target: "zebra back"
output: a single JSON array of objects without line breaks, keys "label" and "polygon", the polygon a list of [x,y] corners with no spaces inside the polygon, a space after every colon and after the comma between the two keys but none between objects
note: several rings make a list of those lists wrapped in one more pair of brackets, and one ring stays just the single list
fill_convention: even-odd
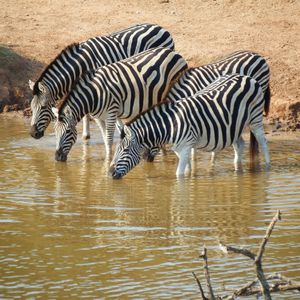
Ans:
[{"label": "zebra back", "polygon": [[165,47],[174,50],[175,47],[173,39],[170,33],[159,25],[151,24],[139,24],[123,30],[114,33],[110,35],[122,45],[127,57],[132,56],[144,50],[145,50],[157,47]]},{"label": "zebra back", "polygon": [[143,113],[132,122],[126,124],[145,148],[149,148],[155,146],[161,146],[167,143],[179,146],[189,143],[192,145],[199,143],[199,147],[206,151],[211,151],[220,150],[230,145],[238,139],[247,125],[262,122],[263,104],[263,97],[262,90],[257,81],[247,76],[234,75],[223,76],[205,89],[194,95],[176,102],[170,101],[160,104]]},{"label": "zebra back", "polygon": [[156,106],[143,113],[135,120],[126,124],[123,130],[123,136],[115,152],[109,171],[114,179],[120,179],[139,163],[143,151],[156,146],[161,146],[165,144],[172,144],[172,149],[180,159],[175,175],[183,175],[189,164],[189,154],[192,148],[196,146],[205,151],[213,151],[220,150],[238,141],[245,127],[248,126],[258,140],[264,152],[266,163],[270,163],[268,151],[263,129],[263,105],[264,101],[262,89],[259,83],[251,77],[234,74],[223,76],[196,94],[180,101],[167,101]]},{"label": "zebra back", "polygon": [[59,114],[63,114],[63,111],[66,106],[71,106],[78,121],[86,114],[91,114],[94,116],[99,116],[106,111],[116,109],[118,113],[118,118],[129,120],[133,118],[138,114],[148,109],[165,98],[169,85],[178,75],[182,71],[187,68],[187,63],[179,54],[167,48],[160,47],[148,50],[126,59],[102,67],[87,73],[79,79],[77,83],[65,98],[60,107]]},{"label": "zebra back", "polygon": [[178,100],[182,98],[191,96],[209,85],[222,75],[233,74],[247,75],[255,79],[260,84],[265,96],[265,114],[268,114],[270,102],[270,95],[269,84],[270,72],[268,64],[265,58],[255,52],[249,51],[239,51],[233,53],[222,59],[206,65],[194,68],[191,68],[184,72],[177,82],[175,82],[168,95],[168,98],[173,101]]},{"label": "zebra back", "polygon": [[65,161],[69,152],[77,137],[77,133],[75,129],[76,124],[87,114],[94,116],[100,122],[105,120],[105,140],[106,152],[108,156],[111,154],[115,127],[117,118],[122,119],[130,119],[144,110],[147,109],[162,99],[170,83],[176,76],[180,72],[187,67],[185,60],[177,53],[170,49],[161,47],[162,48],[154,48],[127,59],[104,66],[94,71],[87,73],[79,79],[77,84],[66,97],[58,111],[54,110],[58,120],[55,125],[55,129],[57,136],[57,144],[56,159]]},{"label": "zebra back", "polygon": [[94,37],[80,43],[73,44],[65,48],[61,52],[45,69],[41,74],[39,78],[35,83],[33,90],[33,96],[39,93],[38,83],[43,82],[47,87],[55,100],[59,99],[69,92],[72,86],[73,81],[87,71],[105,65],[115,62],[151,48],[161,46],[169,47],[170,49],[174,49],[174,42],[169,32],[158,25],[152,24],[139,24],[109,35]]}]

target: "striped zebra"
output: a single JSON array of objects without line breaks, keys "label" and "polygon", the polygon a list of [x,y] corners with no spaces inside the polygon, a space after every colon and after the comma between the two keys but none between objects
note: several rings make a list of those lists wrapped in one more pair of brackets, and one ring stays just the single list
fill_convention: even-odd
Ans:
[{"label": "striped zebra", "polygon": [[[266,165],[270,163],[268,148],[264,133],[263,122],[264,99],[262,89],[259,83],[250,77],[233,74],[223,76],[203,90],[193,96],[177,101],[166,101],[141,114],[124,126],[122,139],[117,148],[110,166],[110,172],[113,178],[117,179],[122,177],[138,164],[143,150],[156,146],[162,146],[166,144],[172,144],[172,149],[179,159],[176,175],[181,176],[190,169],[190,157],[191,149],[196,146],[204,151],[219,151],[237,142],[246,126],[249,126],[251,133],[251,155],[253,159],[257,153],[255,149],[258,142],[264,154]],[[235,149],[235,163],[239,162],[240,158],[239,149]]]},{"label": "striped zebra", "polygon": [[[32,115],[30,132],[31,136],[37,139],[41,138],[44,134],[45,129],[54,118],[51,107],[55,105],[57,101],[70,92],[75,81],[85,72],[132,56],[149,49],[157,47],[165,47],[174,50],[174,43],[171,34],[166,30],[158,25],[148,24],[139,24],[107,36],[100,36],[91,38],[81,43],[76,43],[68,46],[46,67],[36,82],[29,81],[29,85],[33,92],[33,98],[31,102]],[[83,138],[89,138],[89,117],[84,117]],[[101,122],[100,126],[105,126]]]},{"label": "striped zebra", "polygon": [[269,85],[270,73],[269,67],[266,59],[257,53],[250,51],[241,50],[233,53],[220,60],[213,63],[198,67],[187,69],[179,79],[172,87],[167,97],[171,100],[174,101],[194,95],[222,76],[225,75],[235,74],[246,75],[253,78],[261,85],[265,100],[264,108],[266,116],[269,112],[270,98],[270,89]]},{"label": "striped zebra", "polygon": [[104,66],[81,77],[70,93],[66,97],[59,110],[53,107],[53,111],[57,117],[55,128],[57,143],[55,159],[59,161],[65,161],[69,152],[77,137],[76,125],[87,113],[95,118],[96,122],[105,122],[106,128],[102,132],[104,139],[107,157],[109,158],[112,153],[113,136],[117,118],[124,120],[130,120],[138,114],[156,104],[159,100],[164,98],[171,82],[187,67],[186,61],[177,53],[168,48],[160,47],[151,49],[127,59]]},{"label": "striped zebra", "polygon": [[[173,85],[168,94],[167,99],[172,101],[176,101],[193,95],[202,90],[219,78],[222,75],[236,74],[245,75],[252,77],[261,85],[265,100],[264,107],[265,115],[268,115],[270,103],[270,90],[269,86],[270,72],[266,59],[257,53],[250,51],[241,50],[233,53],[216,62],[198,67],[190,68],[184,72],[177,82]],[[144,153],[144,157],[151,161],[153,160],[159,149],[155,147]],[[244,140],[241,136],[236,146],[243,148],[244,144]]]}]

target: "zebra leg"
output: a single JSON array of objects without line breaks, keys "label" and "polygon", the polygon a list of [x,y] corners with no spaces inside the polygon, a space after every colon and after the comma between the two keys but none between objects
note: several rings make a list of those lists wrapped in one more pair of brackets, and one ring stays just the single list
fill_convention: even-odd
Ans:
[{"label": "zebra leg", "polygon": [[216,158],[216,152],[212,152],[211,155],[211,164],[214,165]]},{"label": "zebra leg", "polygon": [[89,115],[85,115],[82,120],[83,122],[83,127],[82,138],[83,140],[87,140],[90,139],[90,117]]},{"label": "zebra leg", "polygon": [[260,125],[250,125],[250,129],[251,131],[254,135],[263,153],[265,161],[267,167],[269,167],[270,163],[270,159],[268,146],[267,141],[265,135],[264,129],[262,124]]},{"label": "zebra leg", "polygon": [[196,150],[197,150],[196,146],[192,148],[191,151],[191,159],[194,160],[196,159]]},{"label": "zebra leg", "polygon": [[240,136],[240,138],[234,143],[232,145],[234,149],[235,156],[234,157],[234,162],[235,170],[238,170],[240,168],[242,161],[242,157],[244,149],[245,143],[245,142],[242,136]]},{"label": "zebra leg", "polygon": [[117,121],[117,114],[112,112],[108,114],[106,121],[106,131],[105,129],[106,135],[105,133],[106,141],[106,145],[105,143],[106,149],[106,158],[109,160],[111,160],[112,156],[112,151],[113,139]]},{"label": "zebra leg", "polygon": [[182,176],[186,173],[190,172],[191,168],[191,147],[186,147],[178,151],[174,150],[179,159],[178,166],[177,164],[176,176]]},{"label": "zebra leg", "polygon": [[105,147],[105,148],[107,154],[108,148],[106,134],[106,125],[105,121],[97,118],[94,119],[96,123],[100,129]]}]

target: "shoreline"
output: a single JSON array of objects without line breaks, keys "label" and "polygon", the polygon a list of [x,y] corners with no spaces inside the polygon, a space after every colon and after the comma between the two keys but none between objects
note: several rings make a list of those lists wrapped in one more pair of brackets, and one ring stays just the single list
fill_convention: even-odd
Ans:
[{"label": "shoreline", "polygon": [[[269,119],[266,119],[264,123],[266,135],[268,139],[270,136],[272,140],[278,140],[282,139],[289,140],[299,140],[300,142],[300,129],[298,128],[294,130],[290,130],[287,126],[286,124],[281,126],[277,125],[273,123],[271,123]],[[0,113],[0,120],[3,119],[9,120],[17,118],[17,119],[22,120],[26,122],[30,122],[30,117],[29,115],[25,115],[23,110],[17,110],[19,111],[14,111],[4,112]],[[248,130],[246,129],[245,133],[247,134]],[[248,138],[245,139],[248,140]]]}]

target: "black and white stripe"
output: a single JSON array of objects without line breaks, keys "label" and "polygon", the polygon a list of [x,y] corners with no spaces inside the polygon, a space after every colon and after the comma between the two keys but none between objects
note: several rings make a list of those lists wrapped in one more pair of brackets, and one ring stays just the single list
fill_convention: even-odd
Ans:
[{"label": "black and white stripe", "polygon": [[[268,64],[265,58],[255,52],[242,50],[243,51],[238,51],[226,56],[222,59],[209,64],[194,68],[190,68],[184,72],[170,90],[167,97],[168,100],[175,101],[191,96],[206,88],[210,84],[223,75],[235,74],[246,75],[255,79],[261,86],[264,96],[264,105],[265,115],[268,114],[270,102],[270,90],[269,86],[270,72]],[[153,148],[145,152],[144,156],[149,160],[153,160],[159,149],[157,148]],[[237,144],[234,144],[233,147],[243,147],[244,143],[243,139],[241,136]],[[214,159],[214,152],[212,157]]]},{"label": "black and white stripe", "polygon": [[117,118],[127,121],[156,104],[164,98],[169,89],[170,84],[181,72],[187,68],[187,63],[179,54],[167,48],[160,47],[152,49],[136,55],[128,59],[107,65],[86,74],[80,79],[69,94],[65,99],[57,114],[58,120],[55,125],[57,137],[57,145],[56,160],[66,160],[71,147],[76,142],[76,132],[68,129],[75,126],[86,114],[92,115],[99,124],[105,122],[105,130],[102,131],[105,143],[107,156],[111,155],[114,131]]},{"label": "black and white stripe", "polygon": [[[29,85],[33,91],[33,98],[31,102],[32,115],[31,124],[31,134],[34,138],[38,138],[42,137],[46,128],[54,117],[51,108],[60,99],[70,91],[75,81],[85,72],[126,58],[149,49],[162,46],[174,50],[174,43],[171,34],[159,25],[147,24],[139,24],[107,36],[100,36],[91,38],[83,42],[70,45],[63,50],[45,69],[36,82],[29,81]],[[85,121],[88,122],[88,117]]]},{"label": "black and white stripe", "polygon": [[265,113],[267,116],[270,102],[270,95],[269,86],[270,72],[268,64],[265,58],[257,53],[250,51],[239,51],[233,53],[218,61],[205,65],[199,67],[191,68],[184,72],[183,74],[173,86],[168,95],[168,99],[174,101],[191,96],[208,86],[220,77],[225,75],[234,74],[246,75],[255,79],[261,86],[265,99]]},{"label": "black and white stripe", "polygon": [[[252,51],[241,50],[228,55],[222,59],[209,64],[194,68],[190,68],[183,73],[178,80],[172,87],[167,97],[168,100],[175,101],[179,101],[182,99],[193,95],[204,89],[216,80],[222,75],[237,74],[250,76],[256,80],[261,86],[264,96],[265,101],[264,104],[265,115],[268,115],[270,102],[270,89],[269,85],[270,75],[270,70],[267,62],[265,58],[259,54]],[[158,152],[158,148],[155,147],[145,151],[144,156],[147,160],[152,161]],[[241,152],[244,145],[244,141],[242,135],[237,143],[232,145],[235,148],[239,147]],[[211,159],[214,160],[214,152]]]},{"label": "black and white stripe", "polygon": [[146,149],[167,144],[172,144],[172,148],[179,158],[179,162],[176,173],[178,176],[183,174],[190,169],[190,153],[192,148],[196,146],[205,151],[219,151],[237,142],[247,125],[250,129],[252,138],[256,139],[263,151],[266,163],[270,162],[268,150],[263,127],[263,120],[264,100],[262,88],[258,82],[250,77],[235,74],[222,76],[206,88],[193,96],[177,101],[168,101],[158,105],[140,115],[132,122],[124,126],[124,136],[117,148],[111,166],[111,171],[113,178],[120,178],[129,172],[140,161],[141,153]]}]

